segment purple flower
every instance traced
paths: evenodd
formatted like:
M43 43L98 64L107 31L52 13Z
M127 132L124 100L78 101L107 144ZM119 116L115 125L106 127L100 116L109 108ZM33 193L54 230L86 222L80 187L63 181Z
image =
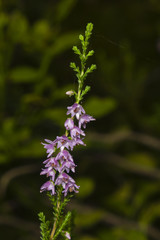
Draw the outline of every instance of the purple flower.
M70 130L70 133L72 138L79 137L81 135L85 136L84 130L83 132L80 128L79 129L76 125L74 128Z
M57 178L55 182L55 185L62 185L63 187L64 188L66 187L64 186L68 183L69 179L72 179L69 175L65 173L61 173ZM73 181L74 183L74 180Z
M48 167L50 168L42 169L42 170L40 174L41 175L45 175L46 174L48 178L50 176L52 179L53 182L55 178L55 172L52 167Z
M80 115L85 114L85 110L83 108L80 104L75 103L71 106L66 108L68 109L67 114L67 115L71 114L71 117L77 116L75 117L79 120Z
M55 140L53 141L45 139L46 143L42 143L47 151L48 157L44 162L45 167L40 174L42 175L46 174L47 177L50 177L50 181L47 182L41 186L41 192L48 190L48 191L52 191L52 196L56 193L55 189L55 185L62 185L63 189L62 193L66 196L68 192L78 192L79 186L77 186L73 178L71 178L68 174L70 171L75 172L75 168L76 166L72 157L68 150L73 150L74 146L79 145L85 145L81 136L85 136L85 134L81 127L85 128L87 123L91 121L96 120L92 116L85 114L85 111L81 105L77 103L72 104L74 105L68 107L67 115L71 114L71 117L65 121L64 125L67 131L67 134L62 136L57 136ZM56 157L50 157L58 148L59 152ZM78 124L78 126L74 126L74 117L76 117ZM69 237L67 238L70 239L70 235L65 235ZM67 138L68 132L68 130L70 134ZM55 179L56 173L58 177ZM67 231L66 234L70 234Z
M80 117L79 122L79 127L80 129L82 125L84 129L85 127L86 129L86 123L91 122L89 121L94 121L95 120L92 116L85 114L84 114Z
M78 186L74 183L76 182L72 183L74 182L69 182L65 185L65 189L61 192L65 194L63 195L66 196L68 192L69 190L69 192L73 192L73 191L77 193L78 193L78 190L75 189L79 189L80 186Z
M55 146L57 142L55 141L57 140L52 141L48 139L46 139L44 140L48 143L41 143L45 146L43 147L47 149L46 153L47 152L48 153L47 157L49 157L53 154L55 150Z
M81 145L86 146L86 144L78 137L74 138L72 141L71 139L73 147L77 145Z
M60 160L61 162L62 164L64 160L71 161L73 162L73 159L71 155L67 150L62 150L64 151L61 151L57 154L56 159L56 160Z
M69 192L72 192L73 191L77 193L79 191L75 190L79 188L80 187L76 185L74 179L69 176L69 175L65 173L61 173L58 177L55 182L55 185L62 185L62 186L64 190L62 191L64 194L64 196L66 196L69 190Z
M46 167L51 167L55 169L56 170L60 169L58 168L60 167L58 162L56 158L53 157L49 159L45 166Z
M72 145L69 139L67 139L69 138L64 135L62 136L59 137L59 136L56 138L57 142L57 148L60 148L62 152L62 149L63 151L65 147L66 148L68 149L70 147L71 149Z
M75 172L75 168L76 166L74 162L70 161L67 161L67 160L63 162L61 168L60 167L60 172L62 172L66 170L66 171L68 174L70 170L73 172Z
M42 185L40 189L40 192L46 191L47 190L52 192L52 195L56 194L55 193L55 187L53 183L54 182L48 181Z
M75 168L76 166L71 155L67 150L62 150L64 151L60 151L57 155L55 159L55 160L57 163L59 159L60 163L60 165L58 165L57 169L55 170L57 170L62 173L62 172L66 170L67 172L67 174L70 170L74 172L75 172Z
M72 118L68 118L65 122L65 124L64 125L67 130L72 130L70 129L74 128L74 122Z

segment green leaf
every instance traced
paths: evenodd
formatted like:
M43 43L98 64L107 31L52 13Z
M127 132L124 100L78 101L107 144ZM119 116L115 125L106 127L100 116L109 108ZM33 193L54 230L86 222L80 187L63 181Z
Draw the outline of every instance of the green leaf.
M18 67L12 70L11 69L10 76L11 80L16 83L28 83L37 81L39 78L39 74L38 70L31 67L25 66L21 66L23 67Z
M50 231L49 228L50 222L45 220L45 216L43 212L40 212L38 215L39 219L41 222L40 226L41 234L41 239L44 240L49 240L50 235Z
M95 70L96 69L96 65L94 64L93 63L89 69L89 72L91 72Z
M74 62L72 62L71 61L70 66L75 72L80 73L79 66L78 68Z
M84 41L84 36L80 34L79 37L80 41Z
M79 49L78 50L77 46L73 46L73 48L72 48L75 54L76 54L80 55L81 53Z
M86 78L88 74L92 72L96 69L96 65L94 64L92 64L91 67L88 67L84 75L84 80Z
M81 96L81 100L82 100L84 95L88 93L90 89L90 86L86 86L84 90L82 91Z
M94 50L92 50L88 52L87 57L92 56L94 54Z
M53 240L57 239L58 235L60 235L61 234L63 230L66 226L70 220L72 215L73 214L69 211L68 211L64 218L64 219L59 228L56 232L53 238Z

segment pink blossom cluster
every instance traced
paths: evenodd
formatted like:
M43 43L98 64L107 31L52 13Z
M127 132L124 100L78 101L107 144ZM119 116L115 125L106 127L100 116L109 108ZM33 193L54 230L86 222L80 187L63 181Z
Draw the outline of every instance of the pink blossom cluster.
M56 194L56 186L61 185L63 189L62 193L66 196L68 192L78 192L79 186L77 186L74 179L69 175L70 171L75 172L75 168L76 166L74 162L73 158L69 151L72 151L76 145L84 145L83 138L85 134L82 128L86 128L86 123L95 120L92 116L86 114L85 111L81 105L75 102L72 106L68 107L67 115L71 115L71 117L66 120L64 125L66 129L66 134L62 136L57 136L55 140L53 141L46 139L45 140L46 143L42 143L47 153L47 159L43 162L46 168L42 169L40 174L49 177L49 180L41 186L40 192L47 191L51 191L51 194L54 195Z

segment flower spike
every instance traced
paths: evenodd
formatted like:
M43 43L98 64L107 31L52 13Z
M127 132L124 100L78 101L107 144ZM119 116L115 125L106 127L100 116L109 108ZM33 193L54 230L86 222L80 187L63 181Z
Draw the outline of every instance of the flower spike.
M93 25L94 24L90 23L86 26L85 36L80 35L79 38L83 47L80 51L77 46L73 46L73 50L79 57L81 62L81 66L77 67L75 63L71 63L70 65L76 73L76 75L78 82L78 87L77 92L73 90L67 91L66 95L75 97L75 101L72 105L67 107L67 118L64 124L65 129L65 133L61 136L57 136L53 142L47 138L43 144L47 154L47 159L43 161L44 166L41 171L39 175L46 175L48 181L43 184L40 189L41 193L45 191L49 192L49 196L53 205L54 215L54 219L53 228L49 231L48 222L49 221L45 222L45 217L43 213L39 213L39 217L42 222L41 225L42 235L41 239L52 240L56 240L60 234L63 240L71 239L70 229L69 225L71 221L71 212L68 212L64 218L62 215L62 211L73 193L78 193L79 187L73 177L69 176L74 174L77 166L75 163L70 151L73 151L74 147L78 145L86 145L83 141L85 134L84 130L88 122L96 120L91 116L86 114L84 109L81 104L81 101L86 93L90 90L90 86L85 86L84 82L85 82L87 75L93 71L97 67L93 64L86 69L86 62L88 58L93 55L94 51L93 50L86 52L89 44L89 39L92 33Z

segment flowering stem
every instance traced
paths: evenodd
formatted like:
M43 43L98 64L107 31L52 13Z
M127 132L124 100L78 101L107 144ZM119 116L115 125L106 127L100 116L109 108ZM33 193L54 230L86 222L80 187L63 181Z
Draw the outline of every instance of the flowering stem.
M53 237L56 229L56 220L53 225L52 232L51 233L50 240L52 240Z
M57 195L57 199L56 212L57 212L53 226L50 237L50 240L52 240L54 236L56 230L57 224L59 217L59 212L61 201L61 188L59 188L58 191Z
M64 221L63 222L55 235L53 239L53 240L57 238L57 237L62 231L71 217L71 212L69 211L65 217Z
M83 64L82 67L79 80L78 81L79 85L78 86L78 90L77 99L76 103L78 103L78 105L81 99L81 94L83 86L83 77L85 68Z
M56 218L53 225L52 231L50 236L50 240L52 240L56 230L57 220L57 216ZM57 210L58 212L60 206L60 202L58 199L57 204Z
M78 79L78 88L77 92L72 90L65 93L70 96L75 95L75 103L71 106L67 107L68 110L66 114L71 116L65 121L64 125L66 129L63 136L57 136L55 140L53 141L46 139L45 140L46 143L42 143L47 153L47 158L44 162L45 168L41 171L40 175L45 175L50 178L48 181L41 186L40 192L47 191L52 191L49 195L51 202L52 200L53 208L54 222L51 230L50 227L51 222L45 220L45 216L42 211L39 215L39 218L41 221L40 229L41 227L41 240L56 240L60 236L64 239L71 239L70 231L71 231L70 224L71 226L72 213L68 212L64 217L63 212L66 205L72 196L71 192L77 193L80 186L77 186L74 179L69 175L69 171L75 172L75 168L76 166L72 157L70 153L76 145L85 145L83 141L83 136L85 136L85 132L81 129L86 128L86 123L95 120L92 116L87 115L84 110L80 103L86 93L90 90L90 86L84 86L84 82L87 75L93 71L97 67L92 64L91 66L86 68L86 61L88 57L93 55L94 51L92 50L87 52L88 41L92 32L93 24L89 23L86 28L85 36L80 35L79 38L81 42L82 46L82 50L79 50L76 45L73 48L74 52L79 55L81 66L78 68L74 62L70 64L71 68L77 73L76 75ZM53 154L57 152L57 155Z

